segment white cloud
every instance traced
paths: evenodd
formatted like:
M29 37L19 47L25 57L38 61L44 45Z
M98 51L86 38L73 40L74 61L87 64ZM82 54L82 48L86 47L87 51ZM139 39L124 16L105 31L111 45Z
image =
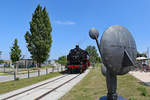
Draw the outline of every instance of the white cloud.
M75 22L69 21L55 21L56 24L60 24L69 25L77 24Z

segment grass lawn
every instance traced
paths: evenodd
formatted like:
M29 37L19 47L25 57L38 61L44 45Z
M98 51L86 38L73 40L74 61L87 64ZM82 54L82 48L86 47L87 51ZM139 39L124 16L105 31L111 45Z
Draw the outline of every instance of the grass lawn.
M93 68L85 78L80 82L64 96L59 100L100 100L98 99L102 96L105 96L107 94L107 90L106 85L105 78L101 73L100 68ZM118 77L118 86L117 91L118 95L125 97L128 100L150 100L150 87L145 85L138 80L132 76L128 74L127 75L119 76Z
M47 75L43 75L38 77L34 77L27 79L29 78L24 79L20 79L16 81L2 82L0 82L0 94L8 92L14 90L28 86L39 82L42 81L46 80L50 78L56 77L57 76L62 75L61 72L53 72L55 73L51 73Z

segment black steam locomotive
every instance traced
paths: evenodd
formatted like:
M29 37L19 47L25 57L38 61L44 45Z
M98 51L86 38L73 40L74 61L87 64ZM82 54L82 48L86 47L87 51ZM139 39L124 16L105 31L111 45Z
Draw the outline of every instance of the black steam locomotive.
M90 63L88 59L89 57L88 56L88 52L84 50L81 49L81 47L80 49L78 45L76 45L76 48L70 50L69 54L67 56L67 65L66 66L68 73L72 73L77 72L81 73L85 71L86 70L89 65L90 67Z

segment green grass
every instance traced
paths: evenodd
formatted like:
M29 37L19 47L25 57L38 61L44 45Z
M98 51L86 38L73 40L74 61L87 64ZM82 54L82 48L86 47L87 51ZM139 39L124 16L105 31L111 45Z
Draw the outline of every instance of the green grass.
M70 91L63 97L59 100L100 100L98 99L102 96L105 96L107 93L106 82L105 78L101 73L100 68L96 67L98 68L95 68L91 69L90 73L79 83ZM150 87L143 84L138 80L132 76L128 74L127 75L119 76L118 77L118 85L117 92L119 96L122 96L128 100L150 100ZM147 91L145 96L142 95L143 91ZM146 90L139 91L138 88L143 88Z
M133 97L132 97L130 98L128 99L130 100L137 100Z
M0 76L7 76L12 75L14 74L0 74Z
M136 89L140 91L142 96L147 96L147 92L146 88L142 87L139 87Z
M55 76L63 75L59 72L54 72L56 73L51 73L47 75L43 75L38 77L34 77L27 79L20 79L16 81L2 82L0 82L0 94L8 92L14 90L28 86L39 82L42 81L46 80L50 78L57 77Z

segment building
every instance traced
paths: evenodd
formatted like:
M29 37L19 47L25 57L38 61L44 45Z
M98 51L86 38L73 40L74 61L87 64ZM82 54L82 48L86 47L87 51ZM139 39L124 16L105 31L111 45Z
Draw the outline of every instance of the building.
M20 59L20 60L16 62L19 69L20 68L28 68L35 67L36 66L33 60L31 59Z

